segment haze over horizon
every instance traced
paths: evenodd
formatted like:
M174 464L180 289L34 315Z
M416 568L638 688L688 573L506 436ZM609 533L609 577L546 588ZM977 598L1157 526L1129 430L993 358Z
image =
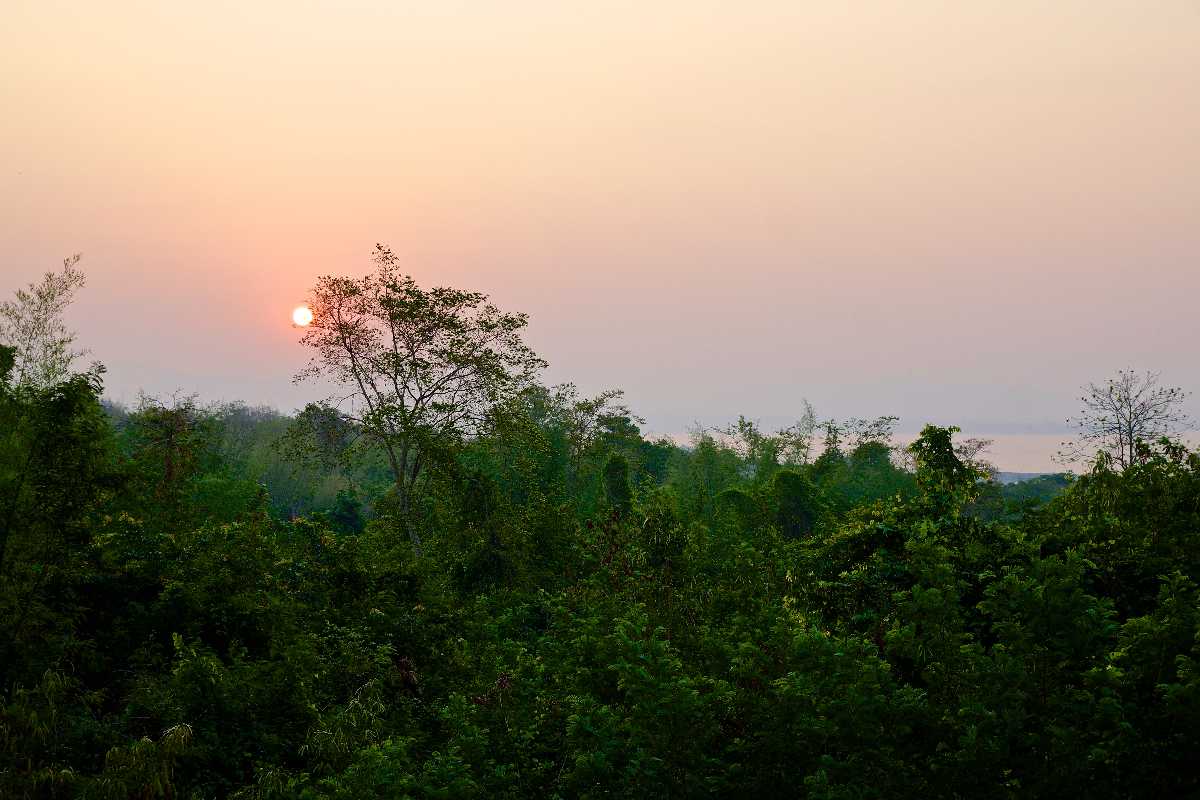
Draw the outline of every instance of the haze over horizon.
M1200 321L1200 8L1193 2L872 3L869 11L831 3L612 2L593 5L357 2L169 4L128 1L92 6L20 0L5 5L0 52L0 295L7 296L77 251L90 281L69 316L82 344L108 367L108 392L119 401L176 390L292 410L322 393L290 381L305 359L289 317L319 274L365 274L374 242L390 244L419 281L488 292L500 307L531 314L529 343L550 362L548 381L572 381L588 392L619 386L650 429L668 434L745 415L769 423L793 420L807 397L824 416L899 415L905 431L931 420L981 434L1061 436L1061 422L1078 408L1079 386L1127 367L1160 371L1165 383L1200 392Z

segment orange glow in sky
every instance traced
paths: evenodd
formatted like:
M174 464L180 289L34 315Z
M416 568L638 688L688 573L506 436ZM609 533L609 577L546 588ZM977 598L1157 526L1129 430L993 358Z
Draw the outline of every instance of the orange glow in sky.
M179 389L293 409L313 399L289 380L307 357L276 311L307 295L318 275L364 275L376 241L393 247L419 282L487 292L501 308L530 314L529 343L551 363L547 381L574 381L588 393L618 386L655 431L680 432L697 420L721 425L740 414L786 422L808 397L827 416L897 415L914 431L924 422L1036 432L1074 412L1078 386L1124 367L1162 371L1164 382L1200 391L1200 316L1200 8L1195 0L975 0L758 0L606 0L600 3L337 0L234 2L4 0L0 44L0 299L78 251L89 280L68 320L107 370L107 390L118 400Z

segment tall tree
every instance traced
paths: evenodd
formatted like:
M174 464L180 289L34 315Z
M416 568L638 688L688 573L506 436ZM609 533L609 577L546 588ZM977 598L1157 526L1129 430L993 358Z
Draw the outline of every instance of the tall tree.
M116 476L111 467L109 427L97 399L102 389L100 368L63 379L46 388L13 384L14 348L0 345L0 622L0 664L7 664L14 646L20 648L22 637L31 630L41 630L32 640L50 636L42 625L59 624L43 603L68 604L75 598L54 596L73 575L70 565L87 558L95 512L105 494L116 485ZM8 675L0 680L0 694L11 688Z
M302 334L301 343L315 351L310 363L295 379L326 378L347 391L328 401L386 453L393 479L401 520L417 549L421 540L411 520L412 500L433 458L464 439L479 435L487 426L492 410L528 387L545 364L521 338L528 321L526 314L502 312L484 294L443 287L424 289L401 270L396 255L388 248L378 244L374 254L375 272L363 278L321 276L312 292L313 323Z
M63 323L63 315L77 292L85 283L85 275L78 266L80 255L76 254L64 260L60 272L47 271L41 282L17 290L14 299L0 302L0 342L14 348L15 360L12 377L13 384L47 388L67 379L74 361L87 352L73 349L75 336Z
M640 423L645 421L633 413L622 400L624 393L621 389L608 389L591 398L580 396L578 389L572 382L553 387L550 397L550 402L553 413L565 431L571 451L572 462L577 470L585 452L597 442L603 434L606 423L621 417Z
M1077 429L1075 440L1065 443L1059 454L1060 459L1068 463L1089 459L1101 454L1124 470L1138 461L1144 444L1159 438L1174 436L1187 428L1192 420L1181 406L1188 394L1178 387L1167 387L1159 385L1159 374L1150 371L1140 374L1130 370L1122 370L1102 384L1089 383L1082 398L1083 408L1078 417L1067 421Z

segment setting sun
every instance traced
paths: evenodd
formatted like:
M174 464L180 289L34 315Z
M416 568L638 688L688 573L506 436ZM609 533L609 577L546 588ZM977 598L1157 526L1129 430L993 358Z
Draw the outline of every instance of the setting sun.
M607 0L603 2L0 0L0 496L0 796L343 797L408 795L714 797L1199 798L1200 644L1200 0Z
M292 319L295 325L303 327L308 326L313 320L313 312L306 306L297 306L292 313Z

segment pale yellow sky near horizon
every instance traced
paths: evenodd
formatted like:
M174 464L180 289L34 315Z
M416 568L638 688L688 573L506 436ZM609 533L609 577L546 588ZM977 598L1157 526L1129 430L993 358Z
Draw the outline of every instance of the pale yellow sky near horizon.
M71 252L82 251L90 282L72 315L83 340L107 366L114 396L181 389L293 408L313 395L287 379L303 361L288 316L319 273L363 273L376 240L404 255L417 279L488 291L501 305L531 313L530 340L552 365L549 377L596 389L617 384L659 431L746 415L783 420L808 396L824 414L900 414L913 429L928 420L1005 433L1046 431L1074 408L1078 385L1127 366L1160 370L1169 382L1200 390L1200 322L1200 2L1122 2L547 2L140 2L76 3L0 0L0 294L27 282Z

